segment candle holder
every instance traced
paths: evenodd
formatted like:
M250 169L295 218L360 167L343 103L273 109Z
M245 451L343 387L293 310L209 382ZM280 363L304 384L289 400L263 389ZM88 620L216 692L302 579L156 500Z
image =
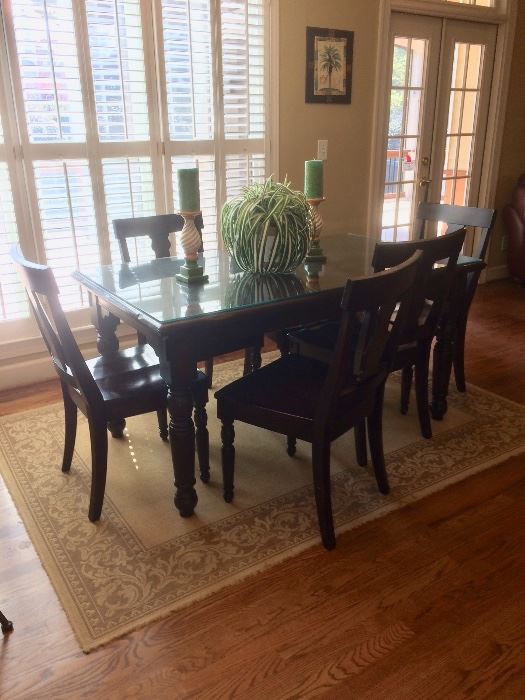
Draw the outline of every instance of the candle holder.
M309 198L307 199L312 211L312 218L310 234L310 243L306 258L306 262L326 262L327 259L320 245L320 237L323 226L322 218L319 212L319 205L325 200L324 196L320 198Z
M185 262L181 267L176 277L177 281L186 284L201 284L208 282L208 276L203 274L203 268L198 263L198 252L201 246L201 237L195 223L195 218L202 212L187 212L181 211L180 213L184 218L185 222L181 234L181 244L184 252Z

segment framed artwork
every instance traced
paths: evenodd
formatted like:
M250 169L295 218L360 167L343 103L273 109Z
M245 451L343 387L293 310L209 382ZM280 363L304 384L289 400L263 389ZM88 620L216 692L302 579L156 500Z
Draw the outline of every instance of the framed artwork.
M350 31L313 27L307 27L307 33L306 54L307 58L306 69L306 82L305 101L312 103L351 103L351 95L353 44L354 33Z

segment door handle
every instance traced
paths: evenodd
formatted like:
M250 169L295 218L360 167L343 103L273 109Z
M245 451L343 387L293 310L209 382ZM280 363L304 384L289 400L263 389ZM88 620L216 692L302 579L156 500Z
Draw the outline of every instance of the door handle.
M431 183L431 179L425 178L421 178L419 182L420 187L426 187Z

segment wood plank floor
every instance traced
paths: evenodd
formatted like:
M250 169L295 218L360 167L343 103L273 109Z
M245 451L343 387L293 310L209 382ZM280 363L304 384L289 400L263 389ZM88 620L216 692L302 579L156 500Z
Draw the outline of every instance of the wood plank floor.
M18 698L241 698L260 699L327 697L384 699L472 698L525 699L525 458L519 456L449 489L339 537L336 551L329 553L318 546L276 568L222 592L191 608L137 631L86 656L79 649L66 618L3 485L0 489L0 607L15 621L15 632L0 642L0 698ZM525 290L509 281L489 283L479 289L471 315L467 352L467 380L519 402L525 402ZM60 399L55 382L28 390L1 394L0 412L5 413Z

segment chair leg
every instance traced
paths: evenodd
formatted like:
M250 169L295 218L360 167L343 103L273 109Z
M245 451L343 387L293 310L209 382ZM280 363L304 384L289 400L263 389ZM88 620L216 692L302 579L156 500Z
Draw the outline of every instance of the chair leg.
M6 618L0 610L0 618L1 630L3 634L6 634L12 632L14 628L13 623Z
M157 415L159 431L159 435L163 441L168 441L169 434L168 425L168 418L167 409L165 408L157 411Z
M100 519L104 497L106 481L107 467L108 439L105 423L89 418L90 437L92 457L92 475L90 501L88 517L90 521L94 522Z
M320 441L312 443L312 460L314 489L318 519L322 542L325 548L330 550L335 548L336 541L333 520L331 497L330 462L330 441Z
M287 436L287 454L291 457L295 456L296 450L296 438L293 436L288 435L290 436Z
M208 386L211 388L213 381L213 358L208 358L205 362L205 373L208 379Z
M207 414L205 406L207 402L207 391L206 396L195 398L194 403L195 407L194 414L196 446L200 472L200 478L203 483L208 483L210 478L209 451L209 434L207 428Z
M234 440L235 436L234 423L233 419L223 419L221 429L222 451L223 492L224 500L229 503L233 500L234 486L234 475L235 453Z
M368 434L371 456L375 475L379 491L384 494L388 494L390 490L386 469L384 455L382 422L384 394L384 385L378 389L372 412L368 418Z
M71 466L76 437L77 423L77 407L76 405L69 395L66 388L62 383L62 389L64 405L65 421L65 437L63 458L62 467L62 472L68 472Z
M406 415L408 411L410 396L413 374L413 370L411 365L408 365L402 368L401 394L400 409L401 414Z
M119 439L124 436L124 430L126 426L126 421L122 417L118 419L114 419L107 423L107 427L113 438Z
M245 349L245 357L244 364L243 375L246 375L260 368L262 360L261 355L261 345L254 346Z
M459 322L455 340L455 346L453 362L455 381L458 392L466 393L466 384L464 364L465 350L465 342L467 318L462 318Z
M355 449L358 466L367 467L367 456L366 433L366 423L364 419L355 424L354 429Z
M415 366L415 380L417 408L420 426L422 436L428 439L432 438L432 432L428 394L429 357L430 357L431 342L418 343L417 358Z

